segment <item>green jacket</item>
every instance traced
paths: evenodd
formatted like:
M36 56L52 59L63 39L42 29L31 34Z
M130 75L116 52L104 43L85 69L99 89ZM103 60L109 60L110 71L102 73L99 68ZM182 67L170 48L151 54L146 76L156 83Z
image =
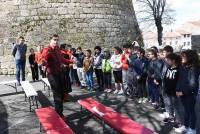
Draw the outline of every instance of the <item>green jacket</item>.
M111 73L112 71L112 67L110 59L103 59L102 64L102 71L105 73Z

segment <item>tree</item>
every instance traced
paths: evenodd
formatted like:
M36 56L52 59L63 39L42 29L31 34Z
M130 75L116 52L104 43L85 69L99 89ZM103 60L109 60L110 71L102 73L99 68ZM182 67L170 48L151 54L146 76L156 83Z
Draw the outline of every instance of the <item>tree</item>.
M172 12L173 14L174 10L172 10L167 2L167 0L136 0L137 3L139 8L137 12L137 16L141 23L148 23L152 24L152 22L154 23L157 29L158 40L158 44L161 46L162 45L163 31L163 24L170 24L174 22L174 18ZM141 15L141 19L140 17Z

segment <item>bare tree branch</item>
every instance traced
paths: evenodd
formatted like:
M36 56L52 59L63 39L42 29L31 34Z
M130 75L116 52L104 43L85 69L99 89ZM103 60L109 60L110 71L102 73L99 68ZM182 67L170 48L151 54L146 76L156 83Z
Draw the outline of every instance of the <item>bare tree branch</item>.
M138 18L138 20L142 23L150 23L154 22L155 25L157 29L158 35L158 41L159 45L162 45L163 28L163 24L167 24L166 25L173 23L175 20L172 14L175 11L171 9L167 3L167 0L136 0L137 3L141 5L141 7L138 12L136 10L136 14Z

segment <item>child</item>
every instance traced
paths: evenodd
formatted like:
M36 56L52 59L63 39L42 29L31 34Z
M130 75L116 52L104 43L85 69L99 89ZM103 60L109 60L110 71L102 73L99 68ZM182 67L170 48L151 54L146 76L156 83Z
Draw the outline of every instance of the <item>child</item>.
M179 112L178 114L180 108L177 107L181 104L178 104L178 98L176 96L176 86L178 81L179 73L179 68L181 60L179 56L173 53L168 55L167 54L166 61L169 66L164 76L163 83L164 83L163 88L163 95L164 99L165 107L166 112L164 122L167 123L171 121L175 121L177 123L175 124L181 123L180 118L179 116L178 118Z
M87 49L85 55L86 55L83 62L83 70L86 74L86 79L87 87L89 91L93 91L94 90L93 75L93 60L92 53L90 49Z
M136 78L134 77L135 75L135 62L138 57L137 58L137 53L136 53L138 49L139 48L132 45L130 45L128 49L129 55L129 57L127 57L128 61L129 68L128 69L128 89L126 90L126 94L129 95L135 95L136 93Z
M115 89L114 94L117 94L122 95L124 92L122 82L122 66L121 59L122 55L121 57L122 50L118 47L114 47L113 49L114 53L111 58L111 62L113 70L113 73L115 81Z
M200 124L200 113L199 115L200 111L200 75L199 77L199 86L198 93L196 101L196 112L197 120L196 124ZM199 134L200 134L200 125L196 125L196 133Z
M139 99L138 103L146 103L147 99L146 81L147 77L147 72L148 60L145 56L145 50L141 48L139 49L138 50L138 57L135 61L135 70L136 74L135 76L137 80L136 79L137 83L138 91Z
M101 52L101 47L99 46L97 46L93 49L95 50L94 61L94 69L97 80L98 87L99 91L102 91L103 89L103 75L102 68L101 70L103 56Z
M31 69L32 75L32 80L34 81L38 81L39 79L38 69L38 65L36 60L36 56L33 48L31 48L30 51L31 54L29 56L29 61Z
M105 50L104 53L104 58L102 62L102 69L103 75L104 85L105 91L109 93L112 92L112 67L110 59L111 56L109 50Z
M71 50L70 50L72 54L71 59L73 62L73 64L71 66L71 74L72 82L74 85L75 83L78 88L80 85L81 85L78 77L77 70L77 58L76 49L75 48L71 48Z
M77 59L77 64L76 62L77 68L77 72L79 80L81 83L81 89L84 89L86 86L85 72L83 70L83 61L85 57L84 53L82 52L82 48L80 47L78 47L76 51Z
M123 86L126 91L128 87L128 82L127 84L128 80L128 68L129 68L127 56L128 58L130 55L128 49L130 45L128 43L125 45L123 45L123 52L121 61L122 63L122 71L123 85Z
M159 88L161 84L161 75L162 67L161 67L162 65L158 59L157 57L157 53L154 49L150 49L148 52L148 56L150 61L149 63L148 70L148 86L150 97L150 102L152 102L152 104L156 110L157 109L159 108Z
M182 67L180 68L179 75L180 73L176 89L176 95L181 98L181 101L184 108L184 126L181 127L177 129L175 129L177 133L178 132L185 132L195 134L196 121L195 108L196 98L198 91L198 85L199 67L199 58L197 53L193 50L187 50L181 53L182 63Z

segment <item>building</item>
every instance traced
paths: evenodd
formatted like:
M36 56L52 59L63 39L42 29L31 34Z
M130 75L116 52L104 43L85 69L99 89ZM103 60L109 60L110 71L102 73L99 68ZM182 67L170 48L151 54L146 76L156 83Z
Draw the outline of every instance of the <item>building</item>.
M192 46L191 49L198 50L196 51L200 52L200 20L196 21L190 21L185 23L180 27L177 29L181 31L183 30L188 32L192 34L191 38L191 42Z
M145 48L148 48L147 49L153 46L155 46L159 48L164 46L169 45L173 47L175 51L179 51L183 49L192 49L191 38L191 33L190 33L186 31L180 30L178 31L179 30L175 31L165 32L163 35L163 46L159 46L158 44L157 37L157 33L151 32L144 32L143 35L144 40Z

